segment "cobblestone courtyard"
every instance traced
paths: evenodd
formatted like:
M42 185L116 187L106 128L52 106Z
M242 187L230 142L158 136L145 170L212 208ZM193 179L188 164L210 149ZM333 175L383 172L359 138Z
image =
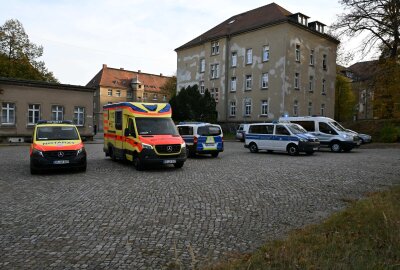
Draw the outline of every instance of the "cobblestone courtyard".
M368 192L383 190L400 183L400 149L357 149L349 153L335 154L325 151L309 156L292 157L285 154L250 153L239 142L227 142L223 153L218 158L200 157L188 160L182 169L167 167L138 172L130 164L116 163L104 157L101 144L86 144L89 159L87 173L62 172L31 176L29 172L29 150L27 146L0 146L0 269L166 269L169 263L179 260L187 270L195 263L202 265L210 263L232 253L253 251L267 240L283 236L290 230L308 224L318 222L344 207L347 199L360 198Z

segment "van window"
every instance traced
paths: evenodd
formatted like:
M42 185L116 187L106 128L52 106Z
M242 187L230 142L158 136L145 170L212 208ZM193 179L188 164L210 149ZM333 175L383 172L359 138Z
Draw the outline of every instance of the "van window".
M320 132L328 134L337 135L336 131L330 126L327 123L323 122L319 122L319 130Z
M161 118L150 117L146 118L136 118L136 125L139 135L179 135L179 134L171 118Z
M253 125L255 126L250 126L249 131L249 133L260 134L273 134L273 125Z
M221 129L219 127L215 126L200 126L202 127L198 127L198 131L197 131L200 136L216 136L221 135Z
M306 130L309 132L314 132L315 130L315 126L314 121L292 121L290 122L298 124L300 125Z
M346 131L346 129L338 123L334 121L335 122L330 122L330 124L334 126L337 130L344 132Z
M115 128L118 130L122 130L122 111L116 111L115 114Z
M180 135L193 135L193 127L189 126L179 126L178 129Z
M275 134L278 135L290 135L290 132L286 129L287 128L281 125L277 125L276 127L276 131Z

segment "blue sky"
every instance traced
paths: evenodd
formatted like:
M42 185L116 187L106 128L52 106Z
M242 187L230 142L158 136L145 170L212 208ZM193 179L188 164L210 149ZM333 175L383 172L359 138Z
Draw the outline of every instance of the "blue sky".
M176 72L176 54L174 49L199 35L230 17L237 14L271 3L267 1L251 0L247 1L239 0L157 0L19 0L0 0L0 26L8 19L18 19L23 25L32 43L44 46L44 53L41 59L62 83L80 85L85 85L102 67L102 63L112 67L157 74L172 75ZM277 0L276 3L293 13L300 12L328 25L335 21L336 15L342 11L338 1L332 0Z

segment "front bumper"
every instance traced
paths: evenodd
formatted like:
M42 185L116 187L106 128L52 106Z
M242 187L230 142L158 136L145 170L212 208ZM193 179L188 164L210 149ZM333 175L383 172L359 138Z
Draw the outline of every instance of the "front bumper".
M318 142L299 142L299 146L298 144L299 150L301 152L311 152L318 151L320 147L320 143Z
M87 157L86 152L83 152L78 155L66 157L57 158L53 157L49 157L45 155L43 156L36 154L32 155L30 158L30 165L32 169L46 169L52 170L52 169L75 168L83 168L87 166Z
M156 153L153 149L144 149L140 152L139 157L139 158L143 163L147 165L151 164L156 165L172 164L179 163L183 163L185 162L187 158L186 153L186 148L181 148L180 153L164 155L160 155Z

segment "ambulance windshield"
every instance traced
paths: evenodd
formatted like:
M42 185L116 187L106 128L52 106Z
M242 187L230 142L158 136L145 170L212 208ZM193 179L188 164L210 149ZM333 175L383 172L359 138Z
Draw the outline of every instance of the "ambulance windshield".
M42 127L38 127L37 130L36 134L36 138L38 141L45 140L79 140L79 136L75 127L71 126L44 126Z
M171 118L156 118L150 117L152 118L135 118L136 122L136 124L139 135L179 135L179 134L176 127Z

